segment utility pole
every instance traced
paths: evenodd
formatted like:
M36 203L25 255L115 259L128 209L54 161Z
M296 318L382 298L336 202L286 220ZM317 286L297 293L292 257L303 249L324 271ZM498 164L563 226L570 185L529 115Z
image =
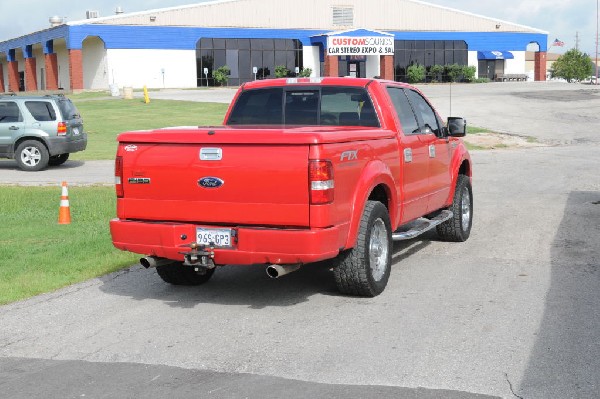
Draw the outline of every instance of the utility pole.
M579 49L579 43L580 39L579 38L579 33L580 32L576 31L575 43L575 47L578 51Z

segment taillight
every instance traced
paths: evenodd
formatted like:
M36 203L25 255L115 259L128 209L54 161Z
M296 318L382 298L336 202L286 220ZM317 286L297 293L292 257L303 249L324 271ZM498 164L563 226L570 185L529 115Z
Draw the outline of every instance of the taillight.
M330 161L311 160L309 164L310 199L310 203L314 205L331 203L334 199L334 185L333 166Z
M58 124L57 131L57 135L59 136L63 136L67 134L67 126L65 122L59 122Z
M117 156L115 160L115 186L117 198L121 198L124 196L123 183L123 160L121 156Z

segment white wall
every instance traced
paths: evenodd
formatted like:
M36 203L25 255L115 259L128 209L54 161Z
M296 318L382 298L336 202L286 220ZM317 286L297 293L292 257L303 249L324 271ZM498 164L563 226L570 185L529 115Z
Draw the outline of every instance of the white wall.
M149 88L197 88L196 54L195 50L170 50L118 49L107 49L108 84L114 84L118 87L129 87L140 88L145 85Z
M478 62L478 56L477 51L468 51L468 58L467 62L468 66L475 66L476 70L475 74L475 78L479 77Z
M42 87L42 82L45 81L45 76L42 76L43 72L45 75L45 55L43 54L43 50L41 46L38 48L34 47L33 53L36 63L36 68L37 90L43 90L46 88Z
M525 68L526 64L526 58L525 51L510 51L514 55L514 59L509 59L505 60L505 69L504 73L509 74L525 74L526 72Z
M88 37L83 42L82 51L83 61L83 88L87 90L104 89L108 89L108 72L106 62L106 51L104 43L99 37Z
M366 78L372 78L375 76L380 76L380 56L378 55L371 55L366 57L366 70L365 74Z
M66 90L70 90L69 61L68 52L65 45L59 46L55 42L54 50L57 55L58 73L58 87Z
M320 77L320 69L319 46L303 46L303 67L312 69L311 77Z

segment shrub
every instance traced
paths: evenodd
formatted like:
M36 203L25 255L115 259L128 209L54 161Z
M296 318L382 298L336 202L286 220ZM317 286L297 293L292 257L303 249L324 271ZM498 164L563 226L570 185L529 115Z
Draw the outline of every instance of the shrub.
M448 77L451 83L452 82L457 82L461 76L463 72L463 68L459 65L455 63L456 64L450 64L445 66L445 73Z
M303 68L298 75L298 77L310 77L312 73L312 69L310 68Z
M425 79L426 73L425 67L421 65L416 64L408 67L407 72L407 76L410 83L416 83L421 82Z
M229 73L230 75L230 69L227 65L220 67L213 71L213 77L216 83L217 83L221 86L223 86L227 84Z
M475 79L476 67L474 66L463 66L462 68L462 72L463 80L467 82L473 82Z
M441 82L443 78L444 68L444 66L440 65L434 65L429 68L429 72L428 74L432 82Z
M283 65L279 65L275 67L275 75L277 78L281 78L289 76L290 71Z

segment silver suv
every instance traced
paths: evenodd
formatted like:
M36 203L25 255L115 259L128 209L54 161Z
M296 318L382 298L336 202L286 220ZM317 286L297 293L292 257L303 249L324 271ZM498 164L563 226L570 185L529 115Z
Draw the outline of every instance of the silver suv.
M0 95L0 158L14 158L21 169L27 171L38 171L50 166L62 165L67 160L70 153L84 150L87 145L87 135L83 129L83 121L77 109L71 100L61 95L30 96Z

